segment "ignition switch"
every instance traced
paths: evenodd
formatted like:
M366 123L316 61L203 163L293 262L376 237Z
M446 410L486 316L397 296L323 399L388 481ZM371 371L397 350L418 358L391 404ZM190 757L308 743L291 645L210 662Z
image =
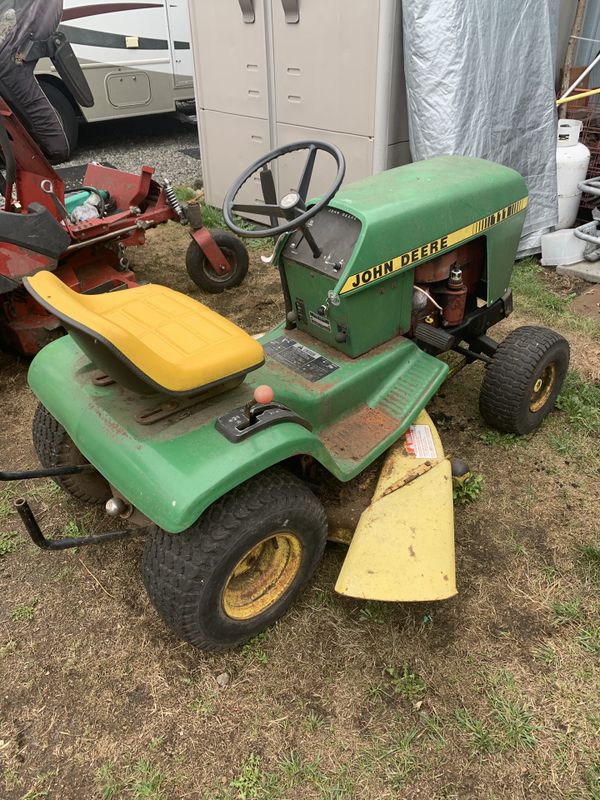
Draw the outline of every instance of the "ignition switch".
M333 291L329 291L325 303L320 306L317 310L319 315L323 317L327 315L329 307L332 306L336 307L340 305L340 298L338 294Z

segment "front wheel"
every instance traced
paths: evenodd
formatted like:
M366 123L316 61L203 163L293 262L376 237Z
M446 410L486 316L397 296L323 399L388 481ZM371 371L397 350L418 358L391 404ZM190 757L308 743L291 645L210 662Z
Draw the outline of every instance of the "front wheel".
M569 365L570 351L568 342L557 333L547 328L535 326L523 326L512 331L500 344L485 372L480 395L480 411L485 421L500 431L522 435L533 431L554 407Z
M248 271L249 261L247 250L241 241L233 235L225 231L219 230L210 230L211 235L227 259L231 267L231 272L220 275L215 272L210 262L196 241L192 240L188 247L186 255L186 268L191 279L198 287L209 293L219 293L226 289L236 287L242 282Z
M210 507L196 524L181 534L171 534L159 529L153 530L146 541L143 565L143 577L150 598L164 621L189 643L201 649L220 650L240 645L266 628L287 611L313 574L323 554L327 533L326 517L321 503L301 481L283 469L274 468L249 480L226 495Z

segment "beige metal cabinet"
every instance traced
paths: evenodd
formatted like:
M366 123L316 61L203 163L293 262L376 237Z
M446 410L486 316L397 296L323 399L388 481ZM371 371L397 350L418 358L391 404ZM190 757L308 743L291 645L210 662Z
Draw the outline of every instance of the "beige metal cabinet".
M339 145L347 160L346 182L351 181L410 160L402 47L401 0L192 0L190 6L199 126L207 203L221 206L228 187L245 166L274 147L303 139L320 139ZM280 196L296 184L302 157L288 161L275 176ZM333 173L324 156L317 161L311 192L317 193L329 183ZM255 200L254 192L258 187L245 186L245 200Z
M250 0L254 10L254 21L246 24L238 0L189 0L195 70L195 83L199 108L268 119L269 113L267 67L267 54L265 44L265 18L263 0Z
M371 45L378 40L379 16L376 10L378 3L371 0L325 0L306 0L298 3L299 21L295 23L286 22L284 8L280 0L272 2L273 16L273 43L276 101L275 106L277 122L373 137L375 133L375 88L377 75L377 47Z
M199 114L199 125L202 132L201 143L201 153L215 154L209 156L209 165L203 169L205 195L209 203L220 207L227 189L234 179L238 175L253 161L257 159L270 149L269 125L267 120L202 109ZM256 182L248 181L239 194L239 202L264 203L259 178ZM207 161L203 156L203 165Z
M346 160L345 182L349 183L371 174L373 158L373 142L371 138L319 129L277 124L277 145L286 145L300 140L311 139L324 140L339 147L342 151ZM283 158L279 165L279 188L280 196L289 191L297 189L300 176L306 160L306 152L300 152ZM319 153L309 191L313 197L326 191L332 184L337 172L333 158L324 153Z

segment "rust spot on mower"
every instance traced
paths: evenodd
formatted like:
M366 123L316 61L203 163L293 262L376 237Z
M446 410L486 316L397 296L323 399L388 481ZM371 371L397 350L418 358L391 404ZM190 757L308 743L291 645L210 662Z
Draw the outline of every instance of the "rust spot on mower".
M323 431L321 438L324 445L339 457L354 460L360 460L397 429L398 422L380 410L363 405L357 410Z

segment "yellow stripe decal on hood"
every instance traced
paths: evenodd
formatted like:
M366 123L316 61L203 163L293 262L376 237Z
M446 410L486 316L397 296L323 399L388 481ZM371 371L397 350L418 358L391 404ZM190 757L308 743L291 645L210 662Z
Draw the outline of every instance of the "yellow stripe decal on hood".
M394 258L350 276L343 285L340 294L346 293L378 280L388 275L427 259L483 232L514 215L519 213L527 207L529 198L525 197L497 211L458 230L399 255Z

